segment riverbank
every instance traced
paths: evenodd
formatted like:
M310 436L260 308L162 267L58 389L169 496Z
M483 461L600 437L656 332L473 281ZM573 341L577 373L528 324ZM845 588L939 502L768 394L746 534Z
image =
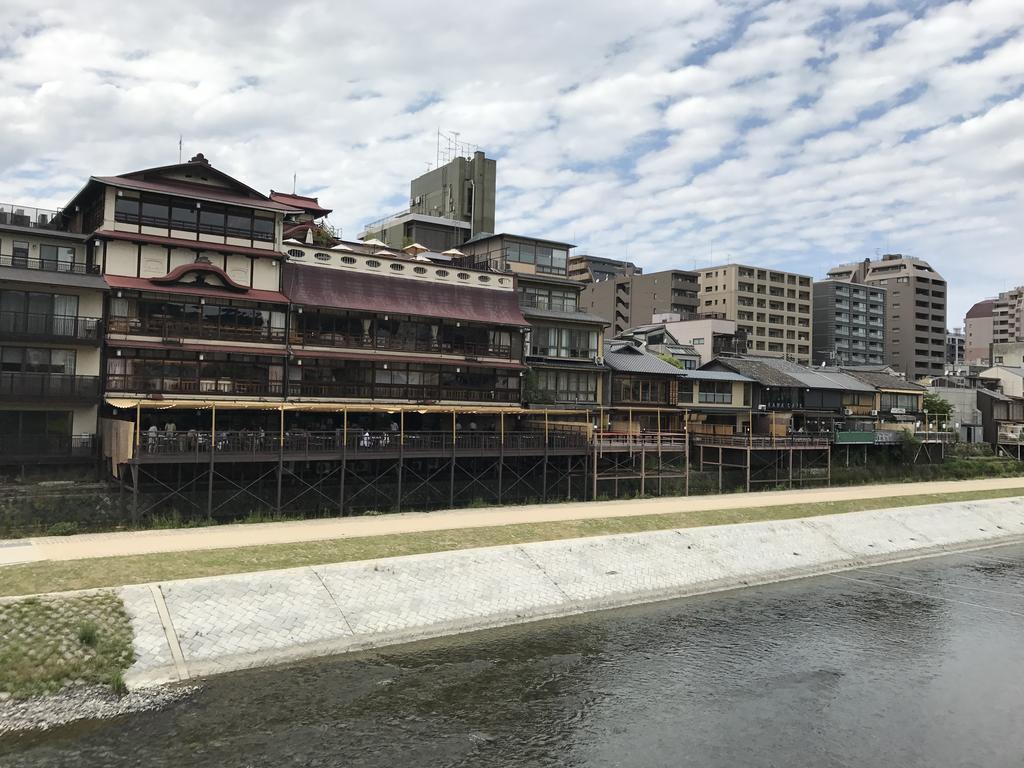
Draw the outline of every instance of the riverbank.
M133 688L282 662L654 601L1024 540L1024 497L882 510L801 519L626 534L448 552L230 576L167 582L119 590L135 631L136 660L124 678Z
M462 509L430 514L418 513L370 518L334 518L315 521L158 532L131 532L40 540L34 551L55 559L6 566L0 585L0 595L25 595L223 575L447 551L627 533L809 517L884 508L979 500L1024 495L1024 482L1004 479L897 486L867 486L860 489L838 488L690 498L682 497L597 503L540 505L489 510ZM14 542L0 542L0 563L24 556ZM884 489L894 495L878 496Z
M81 595L54 595L0 601L9 614L39 605L106 604L112 617L123 616L130 626L130 650L110 655L108 663L138 695L123 703L104 690L82 686L89 681L57 673L20 639L21 694L73 684L48 698L8 699L0 705L0 728L44 727L73 719L161 706L189 692L185 687L152 688L224 672L570 615L946 553L1024 541L1024 497L853 512L836 515L612 535L481 548L196 579L164 581ZM29 632L21 620L4 622L0 639L15 648L10 640L51 633L54 622L34 620ZM64 621L54 647L68 648L68 631L82 644L81 621Z

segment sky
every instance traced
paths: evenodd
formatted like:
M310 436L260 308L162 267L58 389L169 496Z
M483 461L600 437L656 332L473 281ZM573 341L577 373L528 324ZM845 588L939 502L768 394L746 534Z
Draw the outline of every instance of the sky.
M949 326L958 326L973 302L1024 282L1024 1L634 0L630 3L516 0L498 3L182 1L170 3L4 1L0 35L0 201L59 207L92 175L107 175L174 163L181 135L185 159L202 151L216 167L263 191L295 189L334 209L330 221L352 239L367 222L408 206L408 182L436 162L437 131L452 131L498 160L497 230L573 242L580 252L635 261L649 271L735 262L771 266L821 277L834 265L895 251L926 258L950 283Z

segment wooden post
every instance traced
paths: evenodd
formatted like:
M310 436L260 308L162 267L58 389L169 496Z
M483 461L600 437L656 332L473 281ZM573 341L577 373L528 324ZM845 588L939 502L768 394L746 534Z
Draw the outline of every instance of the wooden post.
M396 512L401 512L403 471L404 467L404 409L400 409L400 437L397 466L396 469L397 474L396 495Z
M284 425L284 407L282 403L279 409L279 439L278 464L276 474L276 490L274 511L276 516L280 516L282 505L281 501L282 497L283 469L283 457L285 430Z
M749 446L746 452L746 490L749 494L751 487L751 472L752 452Z
M718 453L718 489L720 494L722 493L723 485L723 479L722 475L723 471L723 448L719 446Z
M453 408L452 415L452 427L451 460L450 469L449 506L454 508L454 484L456 453L456 414Z
M504 413L499 413L499 430L500 434L498 472L497 484L497 502L499 506L502 502L503 492L503 476L504 454Z
M210 453L208 477L207 502L207 514L208 518L212 518L213 498L213 491L215 460L214 455L216 451L216 403L211 404L211 424L210 447Z
M138 458L141 439L141 407L139 401L136 404L136 415L134 449L134 458Z

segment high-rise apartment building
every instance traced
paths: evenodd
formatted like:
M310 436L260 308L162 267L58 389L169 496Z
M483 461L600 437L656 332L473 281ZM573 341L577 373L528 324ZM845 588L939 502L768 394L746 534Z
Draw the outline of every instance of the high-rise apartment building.
M746 333L748 349L758 354L785 358L808 366L811 362L812 318L811 307L811 280L810 276L736 264L728 264L699 270L699 313L706 316L711 315L737 321L737 330Z
M568 277L584 283L591 283L613 277L636 274L642 274L643 270L632 262L581 254L571 256L569 260Z
M1018 286L1012 290L1001 292L993 302L993 322L992 339L993 343L1007 343L1019 341L1024 341L1024 286Z
M367 225L358 237L364 241L376 239L393 248L402 248L413 243L420 243L432 251L439 252L457 247L475 235L494 232L495 221L496 161L485 157L484 152L478 151L471 157L459 157L410 181L409 208Z
M994 306L996 301L991 298L975 303L968 311L965 318L965 361L971 365L987 365L991 363L990 347L993 341Z
M885 254L879 259L840 265L830 270L827 276L831 279L887 288L886 319L886 362L896 370L904 373L911 380L927 376L941 375L945 369L947 287L944 279L924 259L898 254Z
M886 289L879 286L866 286L838 280L815 281L813 288L813 361L815 365L825 364L842 366L857 365L883 365L885 360L885 317Z
M582 304L590 313L606 318L611 324L605 331L606 338L610 339L631 328L651 323L655 315L665 313L676 314L685 318L695 317L698 311L698 273L681 270L666 270L648 274L631 274L608 278L588 284L579 297Z

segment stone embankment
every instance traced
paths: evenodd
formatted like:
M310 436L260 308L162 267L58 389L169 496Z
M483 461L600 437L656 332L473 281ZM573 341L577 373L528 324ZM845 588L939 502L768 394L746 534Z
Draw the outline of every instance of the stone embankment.
M1024 497L870 511L802 519L695 528L525 544L126 587L119 590L133 626L136 660L124 680L134 688L245 668L628 605L1024 540Z

